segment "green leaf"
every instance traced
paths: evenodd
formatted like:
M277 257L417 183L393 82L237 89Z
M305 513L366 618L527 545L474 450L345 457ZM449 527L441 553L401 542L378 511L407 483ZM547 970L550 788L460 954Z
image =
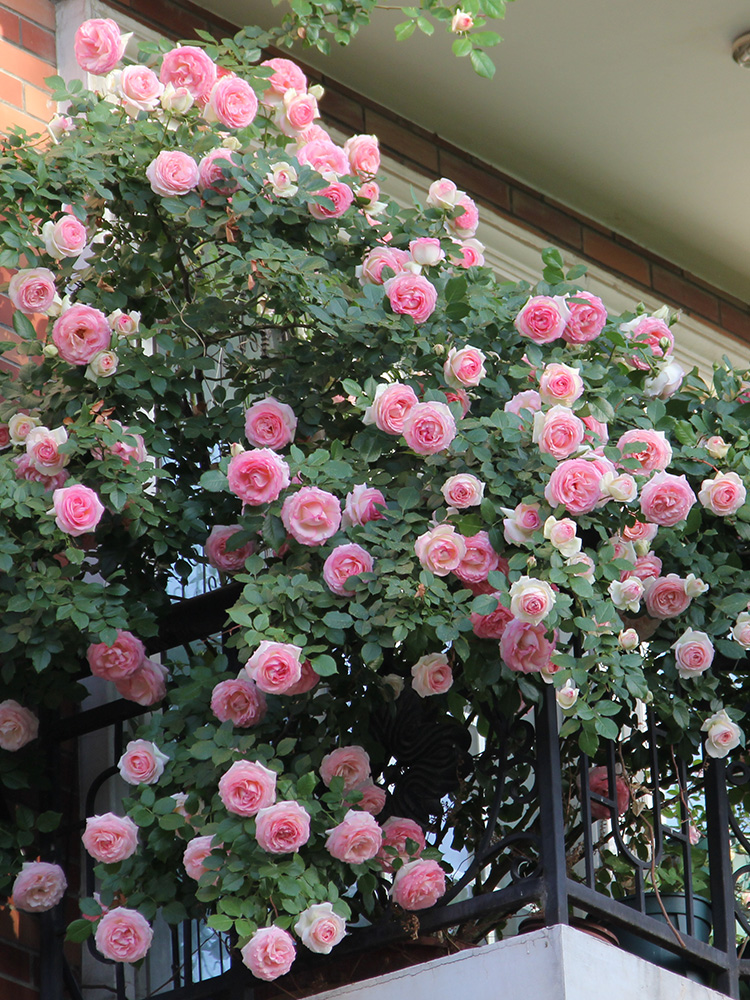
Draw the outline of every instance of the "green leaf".
M347 613L338 611L329 611L323 618L323 623L328 627L338 629L351 627L353 620L352 616Z
M493 79L496 69L490 57L484 52L475 48L471 53L471 62L475 72L481 77L488 79Z
M314 670L321 676L330 676L337 673L337 665L335 660L327 654L324 654L311 659L311 664ZM334 612L326 616L327 619L331 614L337 614Z
M16 332L22 339L31 341L36 340L37 336L35 328L27 316L23 314L20 310L16 310L13 315L13 327Z
M84 919L78 919L71 922L68 926L66 932L66 940L78 943L83 942L93 935L96 926L94 922Z
M396 40L399 42L406 40L412 35L417 24L413 21L405 21L397 25L394 29Z
M228 485L227 476L218 469L211 469L202 475L200 479L200 483L203 488L210 492L222 492L228 490Z

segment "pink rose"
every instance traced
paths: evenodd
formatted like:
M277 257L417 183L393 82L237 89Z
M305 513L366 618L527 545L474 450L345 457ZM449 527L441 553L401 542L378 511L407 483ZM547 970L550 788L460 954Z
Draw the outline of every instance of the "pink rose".
M289 89L302 93L307 90L307 78L301 69L292 61L284 58L272 58L261 63L260 66L270 68L273 72L268 80L269 88L264 92L263 103L268 104L279 101Z
M142 435L131 431L129 427L121 427L122 433L128 437L124 440L117 441L108 449L111 454L121 459L124 464L130 464L131 461L138 463L147 461L149 457L145 447L144 439ZM128 439L133 439L133 443L128 443Z
M305 545L316 546L323 544L338 531L341 521L340 501L334 495L317 487L301 487L298 492L287 497L282 506L281 518L285 528L295 540Z
M37 717L30 711L11 698L0 702L0 749L15 753L28 743L37 738L39 723Z
M497 606L495 611L482 615L472 612L470 618L474 633L478 638L493 639L501 639L507 626L514 618L510 610L501 603L501 596L499 592L493 592L492 596L497 599Z
M308 209L313 218L322 221L339 218L351 207L354 197L352 189L345 183L333 180L327 187L317 191L316 195L327 199L332 203L331 205L309 202Z
M454 438L457 430L455 420L447 404L438 402L415 403L407 413L403 422L403 435L407 445L416 453L422 455L430 455L447 449Z
M245 664L245 670L261 691L273 694L282 694L298 682L301 676L301 647L291 644L264 640Z
M382 825L382 847L377 857L384 871L392 872L394 858L398 857L407 862L420 856L425 847L425 835L420 825L411 819L399 817L391 817ZM411 853L407 848L407 841L413 841L413 846ZM385 849L394 848L395 854Z
M457 9L451 21L451 32L456 33L461 33L469 31L474 25L474 20L471 13Z
M167 197L182 196L198 186L200 179L200 173L197 163L190 155L178 150L162 150L146 169L146 176L154 193Z
M33 913L45 912L51 909L61 901L67 887L67 882L62 868L58 865L44 862L35 861L23 863L21 872L16 876L11 892L13 904L17 910Z
M123 780L132 785L147 784L153 784L157 782L163 773L165 765L169 759L153 742L140 739L128 743L125 751L119 760L117 766Z
M732 638L741 645L744 649L750 649L750 614L746 611L739 614L732 629ZM0 723L0 736L2 731L1 729L2 723Z
M462 268L467 269L474 267L483 266L485 263L484 251L486 247L478 240L471 238L457 243L458 256L451 255L451 262Z
M259 448L281 449L294 440L297 424L297 418L289 405L280 402L271 396L255 402L245 411L245 433L250 443Z
M123 907L117 907L104 914L97 925L95 939L97 950L106 958L116 962L134 963L145 957L150 947L153 935L152 929L145 918L137 911Z
M686 519L693 505L696 501L696 497L689 485L685 476L676 476L660 471L642 488L640 499L641 510L646 520L661 526L673 526Z
M437 301L437 290L426 278L410 271L404 271L385 281L383 286L394 313L411 316L416 324L420 324L426 321L434 311Z
M549 343L561 337L565 328L570 312L564 298L560 296L536 296L529 299L515 319L514 324L520 335L526 337L539 344Z
M445 254L443 250L439 239L426 237L420 237L411 241L409 245L410 254L414 262L421 266L435 266L445 258Z
M466 544L464 538L458 534L452 525L442 524L427 531L415 541L415 553L423 567L438 576L445 576L456 570L466 555Z
M218 787L221 800L227 810L237 815L248 817L254 816L262 809L274 804L276 797L276 773L257 762L241 760L235 762L221 777Z
M118 630L115 642L111 646L104 643L93 644L89 646L86 654L92 674L103 678L107 680L116 681L129 677L142 666L145 659L145 650L142 642L130 632L125 630Z
M198 881L204 873L210 870L203 864L212 851L213 834L193 838L187 845L183 854L183 862L187 875L194 880Z
M144 706L153 706L162 701L166 696L166 682L168 675L167 667L160 663L149 659L144 659L143 663L131 674L125 678L114 679L115 686L119 695L123 698Z
M441 178L430 185L426 202L428 206L440 209L449 209L453 207L461 193L454 182L445 178Z
M485 484L472 474L462 473L450 477L441 488L441 492L447 504L457 509L463 509L480 504L484 495Z
M278 110L275 120L281 131L287 136L294 137L312 125L315 119L320 117L317 99L313 94L296 91L290 88L283 96L281 105ZM340 172L344 173L348 172L348 163L347 169Z
M615 779L615 790L614 797L609 781L608 770L606 766L593 767L589 772L589 789L591 793L610 798L616 798L616 807L617 815L623 815L627 809L630 801L630 790L627 782L623 776L617 775ZM602 803L591 801L590 806L592 820L609 820L613 817L610 808Z
M47 268L20 269L10 279L7 293L14 307L27 315L47 313L54 301L56 293L54 274Z
M620 328L635 346L641 347L647 354L651 354L656 357L662 357L671 352L674 346L674 336L665 322L657 317L643 316L624 324ZM631 363L638 369L645 370L649 367L648 363L636 356L630 359Z
M227 473L229 489L245 503L252 506L257 506L274 501L279 497L282 491L290 485L289 466L272 449L262 448L242 452L234 456L230 461Z
M710 667L714 657L714 647L708 635L704 632L694 630L689 626L671 647L674 651L677 670L680 677L684 679L700 675Z
M746 488L736 472L717 473L712 480L704 480L698 497L701 504L717 516L728 516L736 513L746 500Z
M382 206L379 202L380 189L378 184L373 181L369 181L362 184L356 191L356 197L358 201L362 203L361 207L370 212L378 212L382 210Z
M511 612L515 618L533 625L538 625L544 618L548 616L555 604L555 593L547 582L526 576L522 576L511 585L509 592L511 601L510 608Z
M544 536L549 539L554 548L558 550L563 557L569 558L575 555L580 551L582 543L577 534L577 524L569 518L558 520L551 516L544 523Z
M382 832L375 818L368 812L352 809L347 812L343 821L330 831L325 845L332 857L350 864L360 864L375 857L382 846Z
M285 854L297 852L310 838L310 817L306 810L295 801L284 801L260 809L256 815L256 839L261 849L274 854Z
M123 104L126 112L134 117L141 111L151 111L156 108L164 89L153 70L143 65L131 65L125 67L119 76L117 91L123 100Z
M408 252L400 249L387 247L375 247L364 256L361 266L356 271L360 284L364 285L368 284L381 285L391 276L383 271L393 272L393 276L404 273L411 259Z
M412 680L412 687L420 697L424 697L447 692L452 685L453 681L452 669L446 656L441 653L424 654L411 668Z
M564 505L569 513L574 515L587 513L593 510L602 498L602 494L600 486L602 473L594 462L584 459L567 459L559 464L553 471L545 491L545 497L552 507Z
M672 459L672 449L663 432L646 429L636 428L625 432L617 442L617 446L623 454L624 458L637 460L641 468L634 471L645 473L664 470L670 463Z
M255 977L267 981L272 981L288 973L294 961L296 954L295 944L290 934L278 927L272 926L259 929L241 950L242 961Z
M242 679L234 679L220 682L213 688L210 705L212 713L222 722L231 721L234 726L241 728L253 727L262 721L266 713L266 700L263 693L254 682Z
M354 195L348 185L338 182L338 177L348 173L349 168L348 159L344 150L333 142L327 134L319 137L308 138L298 150L296 156L299 164L308 165L332 184L333 193L318 190L317 195L324 195L332 199L336 209L341 208L339 215L352 203ZM309 204L308 208L316 218L326 218L337 217L330 208L317 205L315 207L320 214L313 213L313 206ZM304 134L309 136L310 128Z
M73 365L88 365L98 352L110 348L111 332L106 316L99 310L87 305L75 305L66 310L54 323L52 331L52 341L57 348L62 359Z
M293 696L303 694L308 692L314 688L320 680L320 676L316 673L308 659L302 661L300 679L283 693L287 696Z
M586 291L576 291L567 303L570 314L562 335L564 340L570 344L581 344L589 342L597 338L602 331L607 321L607 312L600 298Z
M379 489L362 484L354 485L351 492L346 496L345 507L342 518L342 525L346 527L354 525L363 525L371 521L383 519L385 515L386 502L382 493Z
M485 531L481 531L476 534L464 538L466 552L464 557L455 571L456 576L465 583L475 584L487 579L490 572L496 570L499 564L499 557L490 543L489 534Z
M652 553L649 553L636 559L634 568L631 574L643 580L653 577L655 578L660 576L662 569L662 560Z
M552 664L551 656L555 648L555 640L548 640L544 626L514 619L508 623L501 638L500 645L501 657L511 671L527 673L548 670Z
M302 912L294 926L295 931L306 948L318 954L329 954L334 946L342 940L346 932L346 923L344 919L333 911L333 906L329 901L312 905Z
M622 530L622 534L625 539L631 541L639 541L648 542L653 541L658 531L658 525L645 522L634 521L633 523L625 526Z
M179 46L164 54L160 71L160 79L163 84L171 84L176 89L185 87L195 101L207 99L217 78L217 67L204 50L192 46Z
M609 584L608 592L615 607L621 610L625 610L635 613L640 609L640 602L644 592L643 582L636 576L623 574L623 579L619 581L614 580Z
M486 375L486 371L484 367L485 355L478 349L467 345L467 346L459 350L451 348L444 363L444 376L447 383L453 387L460 388L465 386L472 387L478 385Z
M324 756L321 762L320 769L321 780L329 788L334 777L342 777L344 781L343 790L347 792L360 787L370 778L370 758L366 751L360 746L355 745L347 747L341 747Z
M236 129L244 128L251 124L257 114L258 100L254 91L247 81L231 74L220 77L212 87L206 108L206 120L217 120L227 128Z
M53 507L50 513L54 513L57 526L62 531L75 537L94 531L100 521L105 509L94 490L82 485L76 485L59 488L53 491Z
M365 411L363 422L367 425L374 423L380 430L393 435L399 435L403 433L404 420L413 407L419 403L415 392L411 387L400 383L381 384L377 386L372 405Z
M359 800L355 807L376 816L382 811L385 806L387 795L386 790L376 785L371 780L354 790L359 794ZM351 801L353 796L347 796L347 801Z
M660 619L666 619L678 616L686 610L690 603L691 597L686 593L685 581L675 574L669 574L665 577L647 578L644 582L647 613L653 618Z
M136 852L138 844L138 828L130 817L120 817L110 812L105 814L87 818L82 840L84 848L96 861L107 864L119 862L130 857Z
M539 503L530 504L520 503L513 510L502 508L504 513L508 515L503 521L504 538L508 544L520 545L530 541L535 533L542 528L542 523Z
M407 911L415 911L433 906L446 891L445 873L437 861L420 859L404 864L395 875L391 891L393 901Z
M116 371L120 360L114 351L109 350L97 352L92 358L85 372L87 377L95 380L99 378L106 378L112 376Z
M739 745L741 741L742 731L736 724L732 722L726 710L720 710L704 721L701 730L707 732L707 736L705 744L706 753L713 758L720 758L726 756L730 750Z
M16 445L21 445L25 443L28 436L32 430L40 426L41 422L38 417L31 415L24 411L19 411L12 416L8 422L8 428L9 442ZM68 439L66 431L64 440Z
M375 135L354 135L344 143L344 150L348 156L351 173L363 179L367 179L373 176L378 172L380 165L380 156L378 140Z
M584 442L591 443L593 447L607 445L609 438L607 424L598 420L590 415L582 418L587 431L584 435Z
M479 216L476 204L468 195L463 194L456 201L454 207L462 209L461 214L445 219L445 227L452 235L459 239L470 238L474 236L478 227Z
M231 151L223 147L217 147L205 155L198 163L198 185L201 191L210 190L225 196L233 194L239 187L239 182L226 176L232 167L238 165Z
M112 71L123 56L128 37L122 37L118 25L113 19L106 19L90 19L81 24L77 30L74 41L74 52L76 60L81 69L96 75L104 75Z
M356 590L348 589L346 585L348 578L371 572L373 568L373 557L357 543L347 543L336 547L326 559L323 568L323 579L332 592L340 596L355 596Z
M532 440L539 445L540 452L551 455L558 460L566 459L581 446L584 436L584 423L568 408L557 404L545 413L538 412L535 416Z
M243 529L238 525L227 526L223 525L215 525L206 541L204 551L209 564L220 571L231 574L239 572L244 569L246 559L256 551L256 545L252 540L239 547L228 550L226 546L230 539Z
M539 384L539 394L542 400L551 405L558 404L567 407L572 407L573 403L584 393L583 381L579 369L560 363L553 362L545 365Z
M520 417L523 410L535 413L541 410L542 406L541 395L535 390L526 390L516 394L504 404L504 412L512 412Z
M86 227L73 215L65 212L56 222L48 221L42 226L42 235L47 253L56 258L67 257L78 257L86 247L88 237Z

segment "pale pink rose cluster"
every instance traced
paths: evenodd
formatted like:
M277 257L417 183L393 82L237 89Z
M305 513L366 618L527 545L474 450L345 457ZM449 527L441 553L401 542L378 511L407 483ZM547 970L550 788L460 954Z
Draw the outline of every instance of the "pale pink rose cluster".
M442 178L430 184L426 203L429 207L450 213L446 218L444 224L449 234L459 239L468 239L475 236L479 221L478 210L473 200L448 179Z
M672 448L665 436L664 432L646 428L634 428L623 433L617 442L617 446L622 453L624 458L637 461L640 468L633 470L636 474L646 474L665 470L672 461Z
M451 688L453 681L452 668L446 655L442 653L431 653L421 657L411 668L412 680L412 687L421 698L447 692Z
M361 796L355 807L376 816L385 805L386 791L373 783L371 776L369 755L361 746L353 746L336 748L324 757L321 763L320 774L324 783L328 788L335 777L343 777L343 791L348 799L350 792L357 792Z
M441 492L447 505L460 510L480 504L484 496L485 484L472 474L468 473L461 473L448 478L441 488Z
M373 815L360 809L349 809L341 823L329 831L325 845L331 856L346 863L356 865L361 864L376 857L382 846L382 830Z
M744 611L739 614L732 629L732 638L741 645L744 649L750 649L750 612Z
M204 863L213 850L212 843L213 835L197 836L190 840L183 853L183 865L188 876L196 881L209 870Z
M272 981L289 972L296 956L296 949L292 936L286 931L274 925L258 929L250 940L241 950L243 963L255 977L267 981Z
M74 41L74 54L80 68L95 75L103 75L109 73L117 64L122 59L129 36L122 36L117 22L108 19L90 19L81 24L77 30Z
M560 462L553 471L545 490L545 498L552 507L564 506L568 512L573 515L589 513L608 498L602 489L602 479L607 472L617 473L611 462L604 458L595 454L590 457L570 458Z
M177 91L185 87L193 100L202 103L207 100L217 79L218 72L215 64L203 49L193 46L177 46L165 54L162 60L159 76L161 82L166 85L170 85Z
M84 848L96 861L107 864L117 863L130 857L136 852L138 844L138 828L130 817L120 817L110 812L87 818L82 840Z
M200 174L198 164L192 156L179 150L162 150L146 169L146 176L153 192L164 197L180 197L197 188L200 180Z
M80 484L56 488L53 493L53 506L50 512L55 518L55 522L60 530L74 537L94 531L104 513L105 509L96 492L92 489Z
M351 206L354 200L354 194L351 188L345 182L333 181L326 187L321 189L316 192L317 197L325 199L324 203L316 202L308 202L308 209L313 217L321 222L342 217Z
M433 906L446 891L445 873L437 861L420 859L404 864L395 875L391 891L393 901L407 911L417 911Z
M245 817L253 817L262 809L274 804L276 800L276 786L277 776L275 772L256 761L241 760L234 762L219 780L219 795L224 806L230 812Z
M541 452L548 454L559 460L566 459L580 448L584 440L585 426L582 420L574 414L571 409L563 405L555 405L545 412L537 412L534 417L532 441L538 445Z
M232 73L228 73L223 75L215 82L210 91L203 116L209 121L217 121L226 128L236 130L248 127L255 119L258 109L258 99L251 85L245 80Z
M147 784L155 784L163 774L165 766L169 759L153 742L141 739L128 742L124 752L117 763L118 770L123 780L132 785Z
M676 574L671 573L663 577L649 577L644 580L644 588L647 612L651 617L663 620L679 616L687 609L693 598L705 592L709 588L702 581L697 579L691 574L685 579L681 578Z
M677 670L680 677L684 679L698 676L708 670L714 658L714 646L706 632L694 630L689 626L671 647L674 651Z
M342 517L342 527L349 527L355 525L362 526L370 521L379 520L385 517L386 502L382 492L374 487L370 487L366 484L359 484L354 486L351 492L346 496L344 509Z
M392 310L395 314L410 316L418 326L423 323L434 313L437 302L437 290L433 284L422 275L407 270L399 273L385 281L383 285Z
M88 244L88 234L85 225L71 213L65 212L56 221L50 220L44 223L41 234L45 245L46 252L58 260L64 257L71 258L77 258L82 254Z
M137 911L126 907L117 907L103 914L98 923L95 933L95 942L98 951L106 958L116 962L134 963L144 958L150 948L153 936L153 931L145 917Z
M300 681L302 674L302 648L293 644L263 640L245 664L245 670L250 678L262 692L269 694L287 694Z
M647 521L662 526L671 527L686 519L692 507L696 501L696 497L685 476L676 476L662 471L653 476L642 488L640 498L640 506L642 514Z
M473 632L477 637L487 639L501 639L507 626L514 619L510 609L505 607L502 602L502 595L498 592L491 592L490 596L494 597L498 603L495 610L487 614L481 615L472 611L470 616Z
M323 579L331 591L339 596L350 597L355 595L357 591L347 586L347 581L353 577L372 572L374 564L373 556L357 543L347 543L335 547L325 561L323 569Z
M507 667L514 672L530 673L535 672L554 672L554 666L551 658L556 646L556 637L550 640L543 625L531 623L512 618L503 631L500 643L500 654Z
M635 613L640 609L640 603L644 593L644 585L641 579L634 575L630 575L621 580L615 580L610 583L608 591L614 605L619 610L625 610Z
M487 374L484 365L485 355L478 349L468 345L460 349L451 347L444 363L444 376L447 383L454 388L476 387Z
M743 733L739 726L731 720L726 710L722 709L705 720L701 728L706 734L705 748L708 755L713 758L725 757L729 752L743 741Z
M275 451L281 450L294 440L297 424L297 418L291 407L269 396L255 402L245 411L245 432L249 441L254 447L271 449Z
M21 705L13 699L6 699L0 703L0 749L12 752L16 752L28 743L37 738L39 722L33 712Z
M738 474L734 472L723 473L717 472L713 479L703 481L698 497L702 506L718 516L724 517L733 515L744 505L747 493L744 485Z
M49 269L41 267L22 269L16 272L10 279L7 293L13 306L26 315L41 314L49 315L54 306L56 298L55 276Z
M546 344L562 337L570 314L565 298L561 296L531 296L517 315L513 323L520 335L528 338L538 344Z
M239 187L239 181L227 176L238 164L232 150L220 146L215 148L204 155L198 163L198 186L201 192L209 190L219 195L230 197Z
M310 815L297 801L283 801L259 808L255 816L256 824L256 839L261 849L273 854L285 854L297 852L310 838Z
M392 872L394 859L399 858L405 862L418 858L425 848L426 844L425 834L421 826L414 820L401 817L390 817L382 826L382 844L377 858L385 872ZM413 845L410 850L409 841Z
M259 506L276 500L284 489L290 485L289 465L270 448L256 448L246 451L241 451L232 457L227 472L229 490L250 506Z
M423 567L438 576L445 576L452 572L455 572L466 555L466 541L456 530L454 526L447 524L440 524L424 533L415 541L415 553Z
M40 861L24 863L20 873L16 876L11 892L12 902L16 909L31 913L47 912L61 901L67 888L67 883L64 872L59 865Z
M534 534L542 528L541 508L538 503L527 504L519 503L514 509L502 508L503 512L506 516L503 521L504 538L508 544L522 545L528 543L533 538Z
M539 395L543 402L553 406L558 405L570 408L576 400L582 396L584 391L584 385L579 369L567 365L563 363L553 362L545 365L539 380Z
M523 575L511 585L509 593L511 601L510 608L514 618L532 625L539 625L541 621L549 615L555 605L555 594L550 585L545 581Z
M575 522L568 518L558 520L553 516L549 516L544 523L544 535L564 558L569 558L579 553L582 545L581 539L577 535L577 526Z
M415 392L411 387L400 383L381 383L376 390L372 405L366 409L363 418L365 424L374 424L381 430L394 436L402 434L407 445L418 454L425 455L434 454L447 449L457 433L456 422L447 403L435 402L419 402Z
M313 486L308 486L287 497L282 505L281 520L288 533L299 543L308 546L319 546L335 535L341 524L341 507L339 499L329 492Z
M659 316L638 316L630 321L620 325L620 330L631 343L652 357L661 358L672 353L674 346L674 336L666 322ZM633 355L629 360L634 367L645 371L650 367L649 363L639 355Z
M90 645L87 651L87 657L92 673L114 683L121 697L145 706L155 705L166 696L167 667L146 657L143 643L129 631L119 629L114 644L99 643Z
M481 584L488 579L489 573L497 569L500 564L500 556L494 549L490 541L489 534L485 531L481 531L472 536L464 536L465 553L459 564L454 571L455 575L471 589L473 586Z
M247 679L238 678L219 682L213 689L210 704L211 712L222 722L231 721L233 725L239 728L247 728L257 725L265 716L267 708L265 696L256 683Z
M346 922L343 917L335 913L333 906L329 901L312 905L302 912L294 926L294 930L305 947L317 954L329 954L334 946L342 940L346 933Z
M88 305L80 304L71 306L63 311L52 327L52 341L62 359L70 364L80 366L89 365L98 354L109 349L111 341L111 329L106 315L98 309Z

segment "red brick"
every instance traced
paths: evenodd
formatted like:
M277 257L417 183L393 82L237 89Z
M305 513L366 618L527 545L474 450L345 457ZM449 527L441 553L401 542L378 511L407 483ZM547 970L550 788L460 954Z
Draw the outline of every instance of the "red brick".
M56 21L55 10L55 4L49 0L2 0L2 5L49 29L54 30Z
M660 266L653 264L652 269L652 283L654 290L665 296L686 310L707 318L716 324L719 320L719 303L716 296L697 286L685 278Z
M18 48L0 39L0 64L7 72L41 88L45 86L44 81L46 77L53 75L54 67L33 55Z
M210 30L210 27L204 16L181 7L177 8L166 0L132 0L132 10L141 16L147 22L161 27L177 25L179 38L190 38L195 36L196 29L204 30Z
M511 205L510 185L499 176L487 169L451 152L439 150L439 174L450 179L472 196L477 198L504 211L510 211Z
M733 307L729 303L722 301L720 304L720 324L723 330L732 334L746 342L750 342L750 314L746 311L742 311Z
M21 18L21 45L40 58L50 62L53 66L56 65L56 49L54 33L28 20Z
M15 983L11 983L0 977L0 996L9 998L7 1000L25 1000L40 1000L39 993L36 989L25 986Z
M0 940L7 941L31 950L37 950L39 946L39 934L38 921L32 914L22 914L18 911L13 910L8 906L0 909ZM17 339L14 334L11 339Z
M618 242L588 228L583 227L583 251L586 256L605 267L622 274L645 286L650 288L650 266L648 261L642 256L622 246Z
M39 132L41 125L40 121L9 105L0 103L0 133L8 132L12 126L16 125L22 127L28 134L35 134Z
M513 190L512 195L512 212L515 217L523 220L539 231L576 249L581 249L581 225L568 214L560 211L547 203L538 196L531 195L519 190Z
M438 169L438 151L434 140L423 138L414 126L409 126L408 123L400 124L394 119L365 108L365 130L378 136L381 146L392 154L394 158L400 161L409 160L423 173L434 176Z
M0 96L4 102L15 105L20 108L23 106L23 86L20 80L9 76L0 69Z
M31 957L30 953L5 942L0 942L0 976L30 984L32 980Z
M18 16L14 13L0 6L0 37L11 43L19 43L20 39L20 22Z
M24 85L24 110L29 114L39 119L46 124L52 116L54 112L53 107L48 104L49 98L49 92L40 90L29 85Z
M324 97L321 102L321 110L325 121L332 119L351 130L353 134L363 133L365 128L365 114L362 105L339 92L331 87L326 85Z

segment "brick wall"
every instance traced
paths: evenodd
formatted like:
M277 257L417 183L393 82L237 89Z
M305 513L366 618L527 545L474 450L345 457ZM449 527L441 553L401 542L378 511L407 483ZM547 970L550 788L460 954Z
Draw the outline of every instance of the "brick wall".
M31 132L38 131L50 118L44 79L55 73L55 8L52 0L0 0L0 131L5 131L12 125L19 125Z

